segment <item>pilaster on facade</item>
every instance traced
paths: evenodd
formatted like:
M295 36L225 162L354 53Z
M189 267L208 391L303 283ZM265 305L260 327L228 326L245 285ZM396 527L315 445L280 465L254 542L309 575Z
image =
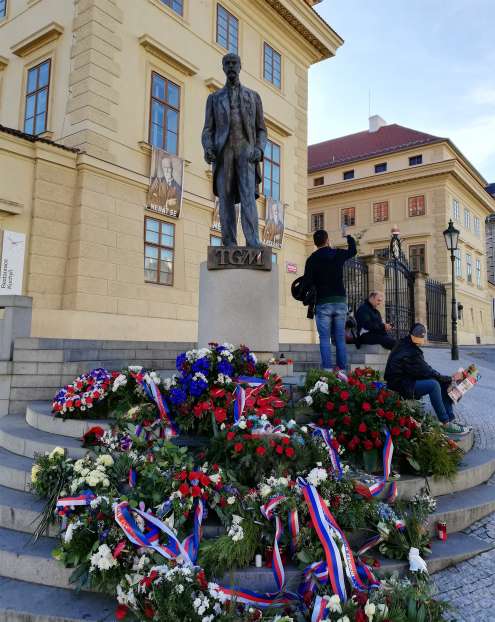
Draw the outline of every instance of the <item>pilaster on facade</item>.
M78 148L87 153L106 160L114 160L111 143L116 137L119 130L116 111L119 101L119 93L118 82L121 75L122 47L121 29L123 21L123 12L115 0L75 0L75 18L73 24L73 42L71 50L71 66L69 96L67 103L67 118L69 125L65 132L64 143Z

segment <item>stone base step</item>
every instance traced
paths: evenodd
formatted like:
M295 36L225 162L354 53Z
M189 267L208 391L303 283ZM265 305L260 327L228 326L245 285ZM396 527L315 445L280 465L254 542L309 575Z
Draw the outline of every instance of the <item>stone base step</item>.
M80 439L92 426L100 426L106 429L110 427L108 420L88 419L84 420L66 419L65 420L59 417L54 417L51 410L51 403L39 401L30 403L26 409L26 421L30 427L49 433Z
M447 526L447 533L449 534L461 531L472 525L474 523L495 511L495 486L490 484L484 484L456 493L442 496L437 499L437 507L435 513L431 516L430 525L430 532L432 535L436 534L436 523L439 521L445 522Z
M51 451L57 446L67 449L68 453L71 457L79 458L84 456L87 450L81 447L80 441L66 436L62 436L41 431L31 427L26 423L25 416L19 415L9 415L0 419L0 446L16 454L32 458L36 455Z
M112 622L116 619L114 615L117 602L112 598L97 594L79 593L70 590L39 585L10 578L0 577L0 621L5 622Z
M0 447L0 485L22 491L26 491L30 489L31 471L33 460L26 457L20 456Z

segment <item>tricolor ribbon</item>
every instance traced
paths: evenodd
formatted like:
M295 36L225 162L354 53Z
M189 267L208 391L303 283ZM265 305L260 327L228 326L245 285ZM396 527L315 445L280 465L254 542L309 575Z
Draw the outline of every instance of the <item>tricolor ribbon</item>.
M135 373L131 372L131 374L139 385L140 385L150 400L154 402L158 409L160 417L169 431L169 435L173 437L178 436L179 432L178 428L172 418L166 402L157 386L148 373L143 370L139 373Z
M200 543L202 532L202 525L205 515L205 508L202 498L195 501L193 525L193 533L186 538L183 542L184 548L193 562L196 563L198 556Z
M279 593L285 588L285 570L282 561L279 548L279 543L283 533L282 521L279 516L275 514L275 509L280 503L286 499L282 494L271 499L260 508L261 512L266 519L270 521L275 517L275 533L273 549L272 564L272 568Z
M311 620L311 622L320 622L326 618L329 612L328 607L328 601L324 598L318 595L315 598L315 600Z
M136 486L137 478L136 470L132 467L130 467L128 475L128 483L129 487L133 488Z
M289 525L290 545L291 555L294 556L296 552L297 548L300 526L299 528L299 521L298 512L296 508L289 510L288 521Z
M336 475L337 480L340 481L343 476L343 471L339 455L337 450L334 446L332 442L334 439L332 430L328 428L322 428L318 427L314 424L310 424L309 426L313 431L313 436L321 436L327 448L333 469Z
M83 492L76 496L74 496L59 498L56 503L56 507L60 516L64 516L72 507L83 506L89 506L92 500L96 499L96 495L89 490Z
M268 370L266 371L262 379L261 377L247 376L240 376L235 379L237 385L234 394L235 399L234 402L234 422L237 424L244 412L246 401L248 398L255 397L267 383L270 374ZM247 390L241 385L245 384L249 385Z

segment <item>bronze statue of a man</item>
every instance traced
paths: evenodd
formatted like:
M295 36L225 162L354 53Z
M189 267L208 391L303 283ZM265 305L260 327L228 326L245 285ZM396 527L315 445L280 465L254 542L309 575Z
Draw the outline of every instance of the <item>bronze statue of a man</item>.
M241 85L239 79L241 61L238 55L230 53L223 57L223 69L227 78L226 85L208 97L202 140L206 161L213 166L213 184L214 194L219 197L219 209L223 246L237 246L235 203L241 203L241 222L247 246L257 248L261 246L259 238L256 200L259 195L259 184L261 180L260 163L263 159L266 142L266 132L261 99L259 94Z

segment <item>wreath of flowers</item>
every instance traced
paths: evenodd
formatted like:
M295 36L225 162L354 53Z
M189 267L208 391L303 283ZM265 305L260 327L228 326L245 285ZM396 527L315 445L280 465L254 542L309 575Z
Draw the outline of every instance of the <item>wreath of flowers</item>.
M112 381L118 374L110 372L103 368L96 368L87 373L81 374L75 380L58 391L52 402L52 411L54 415L65 418L69 416L72 418L90 418L98 416L97 408L108 396Z

